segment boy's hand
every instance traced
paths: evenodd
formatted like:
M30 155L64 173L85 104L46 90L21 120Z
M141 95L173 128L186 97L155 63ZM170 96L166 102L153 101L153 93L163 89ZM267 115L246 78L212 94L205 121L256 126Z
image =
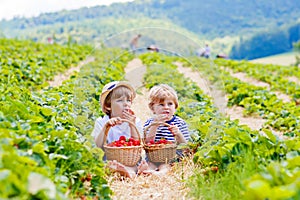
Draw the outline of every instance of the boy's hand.
M127 109L123 111L123 118L128 120L135 124L136 117L134 112L130 109Z
M120 117L116 117L109 119L107 122L107 124L111 125L109 126L113 126L117 125L122 124L122 121Z
M178 134L182 134L181 133L179 129L176 125L172 124L168 127L168 128L174 136L175 137L180 135Z
M172 134L173 134L176 139L176 141L178 144L182 143L186 143L186 141L183 135L180 131L178 127L176 125L172 124L168 127L168 128Z

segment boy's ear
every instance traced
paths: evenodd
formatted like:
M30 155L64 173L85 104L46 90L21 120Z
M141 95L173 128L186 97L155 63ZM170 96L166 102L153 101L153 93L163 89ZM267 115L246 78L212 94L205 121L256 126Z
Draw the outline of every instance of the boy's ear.
M152 114L156 114L153 108L154 107L150 107L150 110L154 113Z

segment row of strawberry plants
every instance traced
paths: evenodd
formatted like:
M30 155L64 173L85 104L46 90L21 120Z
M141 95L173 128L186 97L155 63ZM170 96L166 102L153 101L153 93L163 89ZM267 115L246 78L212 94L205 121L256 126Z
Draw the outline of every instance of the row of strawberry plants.
M295 101L298 105L300 102L300 85L298 85L294 82L288 80L288 77L294 76L300 79L300 70L297 66L291 67L272 65L256 64L243 61L237 62L239 61L225 60L220 60L216 59L215 64L223 66L234 70L234 72L242 72L247 73L250 77L254 77L259 80L265 82L269 84L272 91L280 91L291 96L293 101Z
M267 119L266 127L269 126L273 127L275 129L285 132L286 135L294 136L300 134L299 130L300 128L300 108L293 102L285 103L281 100L274 94L262 87L254 86L248 83L240 81L239 79L230 76L230 74L222 69L223 64L218 65L214 65L214 63L209 63L200 59L196 58L190 58L194 64L193 68L205 74L212 80L216 82L218 78L224 85L224 89L228 97L228 106L236 105L244 107L246 115L257 114L263 118ZM189 63L185 63L186 65L190 65Z
M202 176L203 173L207 173L207 168L196 173L190 180L191 193L195 198L199 198L230 199L236 199L245 198L252 199L259 196L263 186L252 187L256 182L258 177L263 177L259 174L271 174L272 180L259 180L270 189L265 194L266 198L272 198L276 197L278 189L282 191L281 197L284 195L293 198L297 197L297 191L299 190L297 176L299 172L299 168L297 164L291 164L299 158L299 140L278 141L272 133L265 131L269 138L260 135L257 131L253 131L244 126L238 126L235 121L230 121L227 119L216 115L217 112L211 112L212 107L206 105L212 105L204 100L197 95L189 95L190 93L201 94L200 89L195 86L186 80L176 71L176 67L172 66L173 59L167 58L160 55L150 55L141 58L148 65L148 72L145 78L146 86L149 86L161 83L167 83L171 85L178 91L187 91L181 94L181 106L178 111L178 115L182 116L198 134L198 140L193 142L192 147L198 147L197 151L194 157L195 163L201 163L202 167L217 165L220 169L221 173L208 179ZM272 174L271 167L277 163L282 164L287 162L289 163L288 171L291 175L290 179L286 178L281 182L273 182L277 179L285 174L280 172L276 174ZM232 180L229 185L218 188L218 182L223 182L227 183ZM207 192L213 188L220 189L211 193ZM184 59L174 58L182 62ZM247 162L248 166L244 167Z
M264 75L272 74L276 76L281 76L285 77L294 76L298 78L300 78L300 71L298 67L296 66L285 66L270 64L261 64L244 61L225 60L221 59L217 59L213 61L217 64L219 63L225 66L227 66L235 68L238 70L240 70L237 68L241 68L245 69L246 72L248 67L249 71L249 72L256 69L264 71L268 74L266 74ZM255 73L254 71L252 72Z
M0 39L0 76L1 82L6 83L4 84L18 86L20 85L34 89L40 89L47 86L47 80L51 80L57 74L72 66L77 65L79 61L84 60L86 56L90 54L92 50L91 47L87 46L72 45L67 47L54 44L53 45L31 42L33 41L21 41L13 39Z
M61 199L83 197L110 199L111 192L107 185L102 159L103 153L100 149L95 148L89 137L94 120L100 113L97 98L104 84L110 81L122 78L124 72L120 66L107 66L106 59L118 57L119 52L106 51L96 55L97 60L92 64L84 67L81 73L60 87L44 90L40 93L31 91L24 87L12 86L8 88L9 92L2 93L1 105L3 109L0 113L1 144L0 148L2 153L0 157L1 178L0 183L5 186L0 189L1 198L42 199ZM81 95L82 88L84 88L88 95Z
M280 141L268 131L264 130L268 136L270 141L277 146L276 151L273 152L283 158L278 161L271 162L267 159L266 161L270 162L265 168L263 172L256 174L249 179L245 181L246 189L247 187L246 196L250 199L263 199L272 197L272 199L280 199L292 197L291 199L295 199L299 198L299 181L297 177L299 173L299 164L295 164L299 158L299 137L289 139L288 141ZM290 108L289 104L278 103L279 100L273 95L268 94L268 91L263 90L263 88L252 87L235 79L233 81L229 74L227 74L217 66L209 67L209 63L206 61L202 61L198 59L195 59L195 63L199 63L196 68L206 72L207 76L213 76L212 80L216 81L216 79L222 77L226 89L230 88L231 94L241 98L240 100L237 98L233 98L238 102L243 102L243 99L252 99L252 106L258 103L257 98L262 105L266 104L269 109L273 107L267 103L274 102L275 106L272 111L278 113L277 117L286 117L286 121L292 121L288 112L284 110L288 110L292 112L292 119L294 119L300 115L295 114L296 112L293 102ZM235 81L239 84L231 86L227 84ZM257 110L263 111L265 106L261 106L264 108L257 106ZM299 134L299 127L295 126L294 131ZM249 104L243 103L242 105L249 108ZM291 123L286 125L289 127L294 124ZM269 123L272 123L272 119L269 118ZM283 180L280 182L276 181L279 179ZM214 67L214 71L209 71ZM287 177L287 173L292 176ZM269 101L270 97L274 100ZM286 116L282 116L285 112ZM269 148L269 144L265 146ZM223 66L221 62L220 66ZM247 88L244 91L243 88ZM216 70L218 74L216 75Z

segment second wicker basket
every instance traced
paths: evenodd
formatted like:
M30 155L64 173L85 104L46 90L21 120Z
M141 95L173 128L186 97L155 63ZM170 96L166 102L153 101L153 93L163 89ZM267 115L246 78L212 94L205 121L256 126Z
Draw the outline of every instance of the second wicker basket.
M144 142L144 147L146 154L148 158L151 162L168 163L168 162L176 157L176 150L177 146L175 143L169 144L161 144L149 145ZM165 123L155 123L155 122L151 124L144 129L144 140L145 142L146 136L146 134L149 128L154 125L159 125L170 126L169 124Z

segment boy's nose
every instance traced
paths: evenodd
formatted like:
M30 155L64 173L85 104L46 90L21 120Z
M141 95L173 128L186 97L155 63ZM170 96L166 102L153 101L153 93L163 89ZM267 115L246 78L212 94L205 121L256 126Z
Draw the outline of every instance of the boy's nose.
M170 105L166 104L162 107L167 108L169 108L169 106Z
M128 106L132 103L130 102L126 101L125 100L124 105Z

